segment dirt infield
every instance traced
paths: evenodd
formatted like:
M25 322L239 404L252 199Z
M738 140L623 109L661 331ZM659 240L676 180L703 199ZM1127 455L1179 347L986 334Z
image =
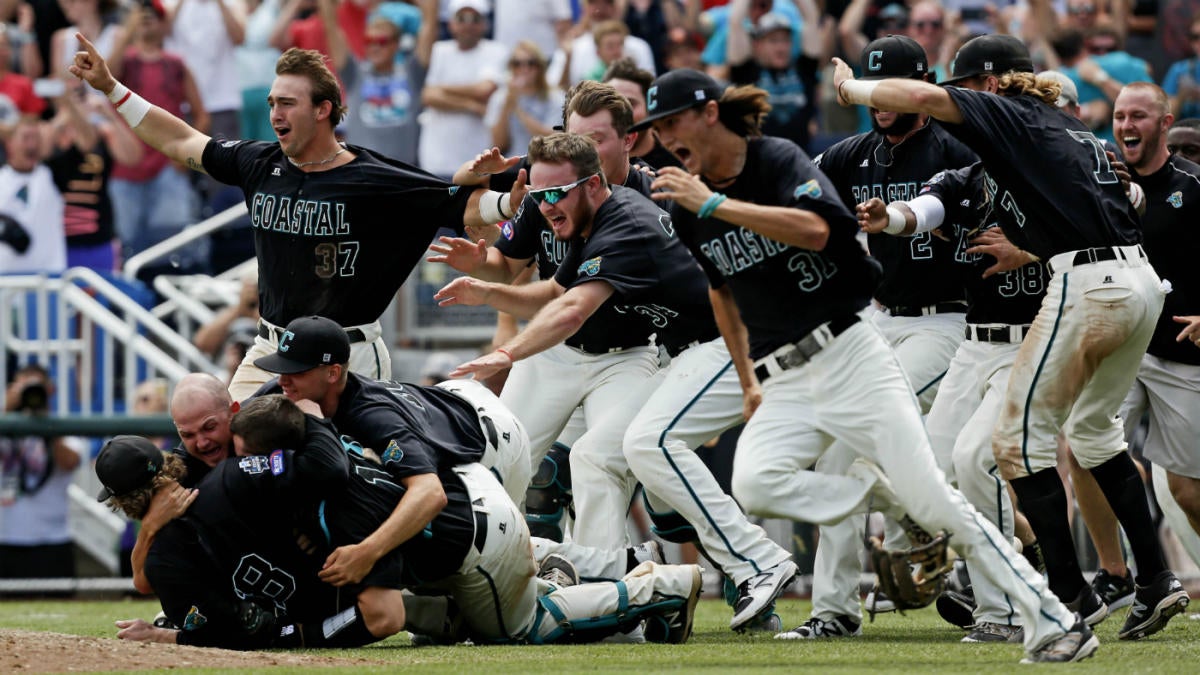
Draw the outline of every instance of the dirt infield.
M23 673L125 671L198 668L243 669L277 667L289 668L350 666L379 663L365 659L350 659L286 653L246 652L172 645L131 642L110 638L95 638L53 633L0 629L0 673Z

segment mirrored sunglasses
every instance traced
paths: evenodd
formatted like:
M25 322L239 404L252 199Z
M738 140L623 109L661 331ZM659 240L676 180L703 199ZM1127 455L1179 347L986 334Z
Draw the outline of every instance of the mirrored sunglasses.
M543 202L553 205L565 198L569 192L599 174L593 174L566 185L548 187L529 191L529 196L534 199L535 203L540 204Z

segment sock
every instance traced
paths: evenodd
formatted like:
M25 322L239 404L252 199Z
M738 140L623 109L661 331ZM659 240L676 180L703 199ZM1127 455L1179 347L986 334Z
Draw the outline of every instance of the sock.
M382 639L370 633L356 604L318 623L297 624L303 632L302 643L307 648L344 648L362 646Z
M1085 584L1074 548L1072 535L1066 515L1067 511L1066 494L1060 477L1053 466L1032 475L1011 480L1010 483L1019 500L1021 510L1026 516L1040 546L1048 577L1050 589L1065 603L1074 601Z
M1098 466L1090 469L1122 527L1130 544L1136 564L1137 574L1135 581L1140 586L1149 585L1157 575L1167 568L1149 509L1145 487L1130 456L1124 451Z

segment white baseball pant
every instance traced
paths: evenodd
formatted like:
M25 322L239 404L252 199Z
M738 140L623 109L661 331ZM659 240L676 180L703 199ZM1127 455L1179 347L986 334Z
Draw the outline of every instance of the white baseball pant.
M485 451L480 463L494 472L510 497L519 508L523 507L530 479L529 440L522 424L512 411L482 383L472 379L458 379L437 383L437 387L451 392L468 402L479 416L486 443ZM495 431L495 443L491 437L491 430Z

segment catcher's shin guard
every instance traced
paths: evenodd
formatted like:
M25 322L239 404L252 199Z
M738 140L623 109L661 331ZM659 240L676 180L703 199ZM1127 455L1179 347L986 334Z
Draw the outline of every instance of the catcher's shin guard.
M544 458L532 480L526 496L526 519L531 535L559 542L563 541L562 522L563 515L572 506L571 478L569 460L570 448L556 441Z
M901 551L887 551L877 537L871 537L871 559L877 575L878 587L894 604L898 611L925 607L934 602L946 588L946 578L953 566L948 554L948 543L950 535L940 532L926 543ZM875 612L872 607L867 607L873 622Z
M656 511L652 508L649 499L643 490L643 501L645 509L651 520L651 532L662 540L675 543L697 543L699 538L695 528L685 518L675 511Z

